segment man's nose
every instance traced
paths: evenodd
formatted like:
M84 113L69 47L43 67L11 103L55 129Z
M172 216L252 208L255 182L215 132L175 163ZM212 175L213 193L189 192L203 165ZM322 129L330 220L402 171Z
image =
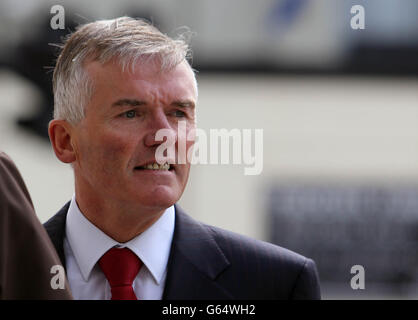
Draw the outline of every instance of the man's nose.
M149 147L157 146L161 144L166 141L176 141L177 137L177 133L175 129L169 121L165 113L161 111L158 111L153 114L150 120L149 125L149 130L145 137L145 145Z

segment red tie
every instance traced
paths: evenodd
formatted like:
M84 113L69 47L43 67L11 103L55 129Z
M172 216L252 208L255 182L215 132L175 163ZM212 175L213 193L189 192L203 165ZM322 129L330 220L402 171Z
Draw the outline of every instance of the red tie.
M142 265L141 261L129 248L112 248L104 254L99 260L99 264L111 287L111 300L138 300L133 290L132 284Z

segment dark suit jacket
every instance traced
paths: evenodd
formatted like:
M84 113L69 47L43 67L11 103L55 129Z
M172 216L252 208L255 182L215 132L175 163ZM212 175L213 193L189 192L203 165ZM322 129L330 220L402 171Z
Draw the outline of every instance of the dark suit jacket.
M175 209L176 214L174 235L169 259L165 290L163 294L163 299L173 300L180 299L308 299L320 299L320 291L318 274L313 261L286 249L264 242L256 240L215 227L203 224L193 219L185 213L176 204ZM65 259L63 248L63 240L65 233L65 223L69 202L61 210L44 225L64 265Z
M51 268L55 265L62 265L48 236L37 217L34 210L30 196L23 180L18 170L10 158L0 151L0 299L72 299L67 285L62 289L52 289L51 282L56 275L51 273Z

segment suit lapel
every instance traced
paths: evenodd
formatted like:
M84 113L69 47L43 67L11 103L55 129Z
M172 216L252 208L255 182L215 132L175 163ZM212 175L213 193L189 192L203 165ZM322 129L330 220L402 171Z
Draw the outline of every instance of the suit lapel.
M182 209L176 206L176 217L175 228L168 266L167 276L163 299L171 300L182 299L231 299L234 297L216 282L216 278L229 266L229 262L222 252L209 230L205 226L194 220L183 212Z

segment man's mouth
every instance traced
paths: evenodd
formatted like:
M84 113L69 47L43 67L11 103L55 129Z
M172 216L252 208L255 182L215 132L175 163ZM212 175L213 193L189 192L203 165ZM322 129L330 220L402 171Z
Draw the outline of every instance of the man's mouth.
M139 166L135 167L135 170L156 170L171 171L173 170L173 166L167 163L161 164L161 165L157 163L151 163L143 166Z

